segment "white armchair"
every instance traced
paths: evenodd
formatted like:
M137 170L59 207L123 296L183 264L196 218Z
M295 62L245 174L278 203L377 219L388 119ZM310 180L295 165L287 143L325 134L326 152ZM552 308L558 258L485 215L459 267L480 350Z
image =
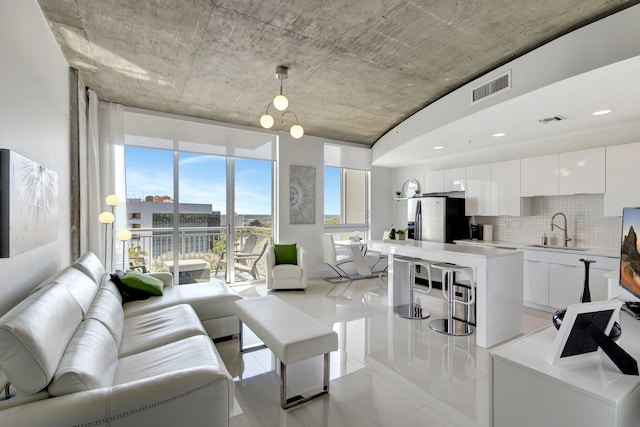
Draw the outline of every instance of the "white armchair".
M266 270L266 281L267 289L305 289L307 286L306 262L307 264L305 249L301 246L296 244L297 265L291 264L276 264L275 245L268 245L265 252Z

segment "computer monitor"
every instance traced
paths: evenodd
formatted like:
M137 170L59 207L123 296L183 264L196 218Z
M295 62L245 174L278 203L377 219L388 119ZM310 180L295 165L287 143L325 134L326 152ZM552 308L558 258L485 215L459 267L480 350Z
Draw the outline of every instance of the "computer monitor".
M619 285L635 297L640 299L640 257L638 236L637 233L640 233L640 207L634 208L623 208L620 264L619 281Z

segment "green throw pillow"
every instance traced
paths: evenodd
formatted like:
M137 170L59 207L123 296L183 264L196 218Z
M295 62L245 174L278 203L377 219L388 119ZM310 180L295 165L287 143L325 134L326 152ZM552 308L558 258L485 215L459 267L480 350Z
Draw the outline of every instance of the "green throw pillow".
M296 244L275 244L274 247L275 257L275 261L276 265L283 264L292 264L297 265L297 251Z
M129 269L121 279L121 282L128 287L145 292L153 296L161 296L163 292L164 283L159 279L149 275L131 270Z

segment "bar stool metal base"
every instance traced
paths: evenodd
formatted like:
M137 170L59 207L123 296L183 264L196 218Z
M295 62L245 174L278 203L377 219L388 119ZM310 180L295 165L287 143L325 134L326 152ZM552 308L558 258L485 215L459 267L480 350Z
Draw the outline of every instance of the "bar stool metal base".
M414 303L415 304L408 304L397 306L393 308L394 315L404 318L411 319L424 319L429 317L430 313L419 305Z
M434 331L440 333L453 336L464 336L469 335L473 333L473 326L461 321L454 319L434 319L429 323L429 327Z

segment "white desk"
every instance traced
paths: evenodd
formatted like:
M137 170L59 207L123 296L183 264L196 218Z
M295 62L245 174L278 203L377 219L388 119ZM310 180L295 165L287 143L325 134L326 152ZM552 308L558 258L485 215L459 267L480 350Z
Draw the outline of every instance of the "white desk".
M394 256L398 255L439 262L447 262L469 267L474 270L476 282L476 325L475 332L477 345L487 348L519 335L523 330L523 256L522 252L512 250L482 247L476 247L442 243L409 240L405 241L387 241L371 240L367 245L370 250L377 251L388 255L388 273L389 281L388 304L393 307L409 303L409 274L407 263L395 263Z
M365 260L362 250L368 245L361 241L342 240L340 241L335 241L334 244L338 246L341 246L349 248L356 267L356 271L363 277L368 277L372 275L372 272Z
M633 427L640 425L640 377L622 374L606 355L600 351L557 365L547 364L547 357L557 334L556 329L551 326L502 346L492 352L491 367L491 401L493 425L497 427L517 425L521 427L557 426L570 427L596 426ZM633 320L627 313L620 313L622 334L618 344L636 360L640 362L640 321Z

